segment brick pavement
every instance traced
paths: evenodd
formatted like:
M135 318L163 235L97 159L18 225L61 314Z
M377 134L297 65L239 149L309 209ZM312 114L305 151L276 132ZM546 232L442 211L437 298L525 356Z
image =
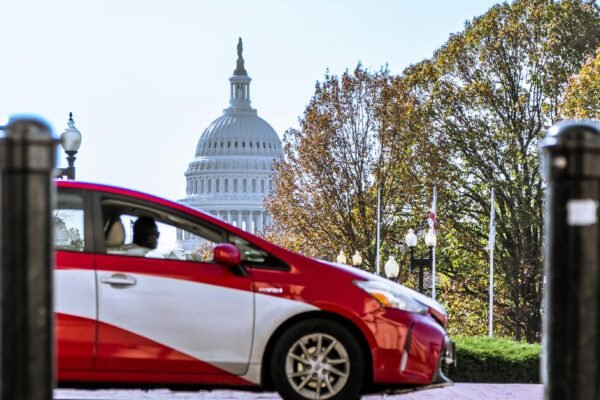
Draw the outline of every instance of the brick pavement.
M403 394L379 394L364 396L364 400L388 399L409 400L543 400L543 386L527 384L482 384L458 383L453 386L424 390ZM180 391L174 392L166 389L144 390L89 390L57 389L54 396L54 400L194 400L198 399L219 400L229 399L234 400L247 400L252 399L273 400L280 399L276 393L267 393L240 391L224 390Z

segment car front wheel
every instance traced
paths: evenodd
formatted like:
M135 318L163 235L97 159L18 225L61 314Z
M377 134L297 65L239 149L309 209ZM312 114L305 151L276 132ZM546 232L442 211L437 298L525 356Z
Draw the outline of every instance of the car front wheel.
M274 385L284 399L302 400L309 399L333 400L342 399L354 399L359 397L365 372L364 357L357 339L345 328L337 322L324 319L314 319L300 322L283 334L275 346L271 363L271 372Z

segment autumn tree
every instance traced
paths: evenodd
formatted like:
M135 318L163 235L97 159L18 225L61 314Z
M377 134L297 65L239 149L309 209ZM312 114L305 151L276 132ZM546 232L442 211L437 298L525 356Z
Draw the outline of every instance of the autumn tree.
M595 57L590 57L584 65L579 73L570 79L565 98L562 105L562 115L566 118L590 118L600 121L600 48L598 48Z
M496 267L498 287L497 309L506 317L500 321L505 331L512 332L517 340L539 341L541 329L542 283L542 224L544 189L540 173L537 145L549 126L559 118L559 108L563 100L569 77L579 71L584 60L597 48L600 41L600 23L597 6L588 1L517 0L511 4L496 5L485 14L467 23L463 32L451 36L448 42L435 53L434 57L408 69L404 77L414 82L412 93L426 110L429 119L423 126L423 134L429 138L429 146L436 154L426 155L437 159L435 174L440 182L440 212L444 217L440 245L439 269L454 282L461 282L461 293L479 299L483 305L487 299L487 242L490 188L494 187L497 220Z
M296 250L318 257L333 259L342 248L350 256L356 249L362 253L365 269L374 270L376 250L376 217L377 189L380 189L382 215L381 236L385 238L398 219L407 211L403 209L409 198L409 193L405 189L410 186L413 175L406 170L399 172L402 167L399 161L409 161L406 157L415 136L412 132L399 128L394 137L385 134L388 124L382 111L382 93L390 84L392 78L385 69L375 72L368 71L359 64L353 72L347 71L339 77L327 74L324 81L316 85L315 92L300 121L300 129L289 129L284 136L286 162L278 164L274 192L265 205L275 220L273 230L293 239L287 242ZM409 102L403 100L399 107L409 110ZM394 145L398 141L403 141L407 146Z
M467 23L463 31L454 35L429 59L410 67L401 76L393 77L385 70L370 72L360 66L340 76L328 75L317 86L297 129L291 129L284 135L286 162L278 164L275 191L266 204L274 219L273 236L310 255L332 260L340 249L365 252L366 269L374 270L377 188L381 189L382 217L382 250L393 255L407 228L423 222L431 197L432 182L438 182L438 244L439 298L449 310L454 329L483 333L487 324L488 234L490 189L494 187L497 228L495 255L497 332L530 341L539 341L541 328L542 270L542 223L544 188L540 173L537 145L549 126L560 118L560 110L573 99L577 105L584 86L575 82L595 82L597 63L582 64L600 45L600 20L598 8L592 0L519 0L494 6L487 13ZM573 79L565 101L569 78L582 71L577 81ZM401 273L407 279L405 253Z

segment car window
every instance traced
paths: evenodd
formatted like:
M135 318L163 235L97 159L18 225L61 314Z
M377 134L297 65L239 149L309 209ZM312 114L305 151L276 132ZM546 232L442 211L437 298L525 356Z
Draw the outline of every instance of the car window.
M250 266L281 269L287 268L288 265L272 255L268 252L262 249L248 241L236 235L229 235L229 242L235 245L239 249L241 256L242 264Z
M184 218L161 209L155 209L149 206L113 200L104 200L102 204L106 253L110 254L141 257L206 262L212 262L213 256L213 248L224 240L223 232L217 228L192 222Z
M83 252L85 247L84 226L85 217L84 213L83 200L80 194L72 193L58 193L57 206L52 213L52 220L54 228L54 247L58 250L74 251Z

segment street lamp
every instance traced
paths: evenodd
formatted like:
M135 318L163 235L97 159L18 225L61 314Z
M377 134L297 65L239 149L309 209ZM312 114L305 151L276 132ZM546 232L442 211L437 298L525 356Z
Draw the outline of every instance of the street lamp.
M429 258L422 257L420 258L414 258L414 248L417 243L417 237L411 228L409 231L405 238L406 243L410 249L410 266L411 270L418 268L419 278L419 292L423 294L423 272L424 268L432 269L433 251L434 248L437 244L437 237L431 228L425 236L425 242L429 249Z
M430 228L425 236L425 241L426 245L430 248L436 247L437 243L437 237L435 233Z
M358 267L362 262L363 261L361 256L357 249L352 257L352 262L353 266Z
M75 126L72 111L69 115L68 127L61 135L61 145L67 155L68 167L66 168L58 168L58 177L61 178L65 177L70 180L75 180L75 168L74 163L76 159L75 155L77 154L81 143L81 133Z
M384 270L387 277L387 278L395 281L397 279L399 272L399 266L394 257L395 256L390 256L384 266Z
M345 253L341 249L340 252L337 257L336 260L339 264L346 264L347 259Z
M408 233L405 237L405 241L407 246L408 246L412 249L417 243L417 237L413 230L411 229L409 229Z

